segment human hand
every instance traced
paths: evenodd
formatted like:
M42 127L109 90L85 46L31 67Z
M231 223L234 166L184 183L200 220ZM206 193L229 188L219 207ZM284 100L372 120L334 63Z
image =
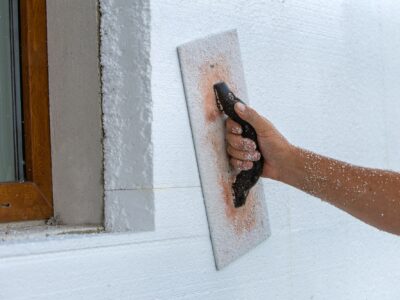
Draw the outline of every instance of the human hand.
M264 163L262 177L267 177L272 179L279 180L284 166L291 154L292 146L278 130L273 125L273 124L250 107L238 102L235 106L236 113L244 120L253 126L257 134L259 149L256 149L256 145L253 140L241 137L242 130L241 126L229 118L226 120L226 129L227 151L230 156L230 162L233 168L237 171L248 170L253 167L253 161L258 161L260 158L260 151L264 158Z

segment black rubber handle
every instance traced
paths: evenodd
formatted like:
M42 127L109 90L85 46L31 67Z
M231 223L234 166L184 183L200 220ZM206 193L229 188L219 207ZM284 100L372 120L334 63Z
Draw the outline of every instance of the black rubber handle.
M224 113L234 121L241 125L242 129L242 137L251 139L255 142L256 148L260 153L256 131L250 124L239 117L234 109L234 105L238 102L246 104L234 95L225 82L221 82L214 85L214 89L217 100L217 104L224 112ZM263 170L264 160L262 154L260 160L253 162L253 167L249 170L242 170L237 176L235 181L232 185L234 200L234 207L240 207L246 203L246 199L250 189L256 184L261 175Z

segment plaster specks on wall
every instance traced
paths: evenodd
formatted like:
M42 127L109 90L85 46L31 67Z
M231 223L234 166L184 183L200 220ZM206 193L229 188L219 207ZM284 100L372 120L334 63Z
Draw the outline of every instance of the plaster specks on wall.
M101 55L103 102L104 148L105 208L105 225L107 230L116 231L131 231L152 230L154 226L154 196L152 190L153 173L152 156L152 137L151 133L152 119L150 47L150 9L148 0L134 1L125 0L119 1L101 0L100 7L102 16L101 21Z

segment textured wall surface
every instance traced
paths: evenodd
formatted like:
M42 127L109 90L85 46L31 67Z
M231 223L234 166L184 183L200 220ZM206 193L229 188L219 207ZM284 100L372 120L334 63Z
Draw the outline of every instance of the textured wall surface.
M249 96L254 107L271 119L292 142L312 150L357 164L400 170L400 100L400 58L398 54L400 43L400 4L395 0L311 1L157 1L151 1L151 61L152 135L152 180L155 210L155 232L69 236L38 242L6 244L0 246L0 299L398 299L400 295L400 238L374 229L319 200L276 182L264 181L272 231L271 238L247 255L220 272L215 271L211 247L176 51L176 46L193 39L234 27L238 28ZM132 10L119 11L115 3L131 6L127 1L107 1L108 13L126 34L127 38L118 42L109 51L132 47L131 22L117 15L125 13L134 18ZM110 177L106 184L118 190L112 195L128 200L136 199L133 184L129 178L119 181ZM124 160L108 167L124 173L135 178L128 158ZM138 132L133 131L136 118L124 123L132 130L132 144ZM109 114L105 119L118 125L122 116ZM115 145L107 143L108 151L116 151L123 145L116 139ZM117 81L110 72L110 82L125 84L124 76ZM128 55L122 61L128 65L134 59ZM116 84L113 93L117 96L121 89ZM148 22L139 18L135 22Z
M154 229L154 195L152 189L153 174L151 130L152 118L150 50L150 12L149 1L131 1L127 0L111 1L105 0L100 2L102 18L101 23L101 56L103 91L104 158L105 196L105 226L108 231L138 231Z

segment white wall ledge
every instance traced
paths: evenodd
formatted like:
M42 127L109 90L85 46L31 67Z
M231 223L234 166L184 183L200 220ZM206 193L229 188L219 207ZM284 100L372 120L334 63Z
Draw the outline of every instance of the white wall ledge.
M1 224L0 227L0 247L8 243L21 242L42 241L48 238L64 235L73 234L85 234L100 233L104 231L103 226L89 225L49 225L44 221L34 221L30 222L25 222Z

